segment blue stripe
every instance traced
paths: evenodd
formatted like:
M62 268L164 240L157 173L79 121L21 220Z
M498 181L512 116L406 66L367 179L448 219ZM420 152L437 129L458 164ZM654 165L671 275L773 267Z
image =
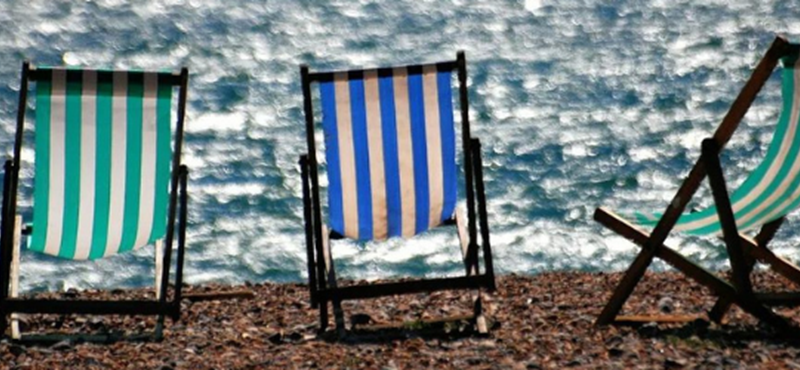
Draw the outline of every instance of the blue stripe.
M344 236L344 221L342 205L342 190L340 164L339 156L337 123L335 97L335 88L333 82L323 82L319 84L320 88L322 115L322 122L325 134L325 138L327 165L329 184L328 190L330 226L333 230Z
M354 79L349 82L351 119L352 121L352 131L354 146L358 214L359 224L359 239L364 240L371 240L373 237L372 195L370 177L370 163L367 128L364 81L361 79Z
M384 166L386 186L388 229L388 236L402 236L402 208L400 186L397 134L393 79L391 76L379 77L379 88L381 112L381 121L383 138L384 158Z
M420 233L428 229L429 222L430 202L428 169L427 148L427 140L425 122L425 112L422 74L408 75L409 104L414 170L414 177L416 208L416 224L415 233Z
M440 121L440 132L442 144L443 181L444 199L442 214L442 222L453 217L457 200L457 168L456 164L455 135L452 94L451 76L451 72L438 72L437 77L438 97Z

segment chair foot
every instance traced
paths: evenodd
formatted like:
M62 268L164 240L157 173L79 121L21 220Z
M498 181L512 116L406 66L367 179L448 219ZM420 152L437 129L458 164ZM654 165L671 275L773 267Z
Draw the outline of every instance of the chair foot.
M156 326L153 335L153 340L159 342L163 340L164 315L159 315L157 318Z
M710 311L708 312L708 316L710 320L718 324L721 324L723 320L725 315L731 306L731 302L728 300L720 297Z
M328 305L327 301L318 302L319 314L320 320L318 334L323 335L327 329L328 323Z
M344 316L343 311L341 305L341 301L337 300L333 300L333 305L334 315L337 333L338 337L342 340L346 335L346 329Z
M0 313L0 336L4 335L9 326L7 318L5 313Z
M474 314L476 329L480 334L488 334L489 331L488 328L487 320L484 314L483 309L482 296L479 291L478 297L475 301L473 309L474 310Z

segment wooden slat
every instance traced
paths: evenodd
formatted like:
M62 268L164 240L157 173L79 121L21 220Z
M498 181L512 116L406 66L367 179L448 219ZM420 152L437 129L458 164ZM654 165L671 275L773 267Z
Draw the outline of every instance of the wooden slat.
M400 282L369 284L371 285L341 287L335 290L329 289L319 292L320 299L330 299L335 296L342 300L348 300L374 298L386 296L446 290L487 288L491 285L492 281L484 275L474 276L445 278Z
M791 262L781 257L776 255L770 250L766 248L758 246L757 241L745 236L739 236L745 251L760 261L769 265L772 269L797 285L800 286L800 268Z
M237 291L221 292L209 292L187 293L183 294L183 298L193 302L204 301L218 300L237 299L251 299L255 298L255 292L248 290L235 290Z
M698 320L702 320L705 318L701 315L660 315L656 316L650 315L618 315L615 320L614 323L618 325L641 325L653 322L657 323L672 324L677 324L693 322Z
M800 292L775 292L771 293L756 293L755 296L758 301L766 305L771 306L800 306Z
M161 314L171 314L172 305L163 305L156 301L133 300L129 301L99 301L77 300L35 299L18 299L10 298L3 303L3 311L7 312L28 313L53 314L76 314L109 315L149 316Z
M669 264L693 278L719 295L724 296L731 296L735 295L735 291L734 287L703 267L698 265L687 259L674 250L663 245L657 249L656 256L662 259ZM632 241L641 247L648 238L646 232L631 224L619 216L604 208L598 208L595 213L595 220L624 237Z
M787 333L796 334L796 328L787 321L762 305L757 300L749 299L737 294L736 289L731 285L704 268L695 264L674 250L662 244L660 247L656 248L656 256L666 262L697 282L707 287L716 295L736 303L746 312L773 326L776 330ZM598 208L594 218L605 226L641 246L643 241L648 240L647 234L608 210ZM614 322L615 315L608 323Z
M15 298L19 297L20 261L20 243L22 223L22 217L18 215L14 219L14 236L12 244L12 262L10 268L10 277L11 281L10 292L10 297ZM12 339L19 339L21 335L19 323L19 313L13 313L10 315L11 321L11 325Z
M742 119L755 99L758 93L765 83L769 78L778 62L790 49L788 41L781 36L777 36L773 41L769 48L754 70L747 82L734 102L718 128L715 132L713 137L721 150L730 139Z
M491 248L489 227L488 222L487 199L486 201L483 173L483 166L480 139L472 139L473 160L476 191L480 229L481 234L484 260L484 268L487 276L491 278L493 282L490 292L496 290L496 286L494 283L494 277L493 258Z
M768 251L766 247L773 238L786 218L784 216L763 225L753 240L743 234L739 234L743 249L747 255L751 257L747 262L747 268L748 274L751 272L757 258L751 249L755 245ZM732 304L728 299L720 298L709 312L709 317L713 322L721 323L724 316Z
M705 139L702 144L702 154L707 164L708 177L721 227L726 248L731 266L733 281L739 294L748 295L752 293L752 287L750 279L750 273L752 265L748 264L742 248L742 244L740 239L735 217L732 209L724 177L718 156L719 148L713 139Z

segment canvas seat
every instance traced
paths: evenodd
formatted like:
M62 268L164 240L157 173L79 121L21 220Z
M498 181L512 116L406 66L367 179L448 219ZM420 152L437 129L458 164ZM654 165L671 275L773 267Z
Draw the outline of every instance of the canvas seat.
M6 315L19 313L153 315L158 317L155 336L160 338L164 315L179 318L186 221L186 186L188 169L180 163L188 73L185 68L179 73L33 67L26 61L23 66L14 154L5 164L0 276L0 333L7 328ZM93 260L131 251L149 245L156 245L156 300L123 301L28 299L18 298L20 234L25 234L29 250L69 260ZM17 194L29 82L35 86L35 139L33 215L25 228L17 214ZM168 284L174 235L177 227L178 241L177 266L172 300L168 300ZM173 92L178 87L177 124L172 128ZM19 337L18 330L14 324L13 335ZM175 219L180 201L180 218Z
M301 156L310 294L312 303L320 308L320 330L324 331L328 322L327 304L333 303L337 329L342 333L345 328L340 306L341 300L373 298L382 296L449 289L495 289L482 176L479 140L470 137L466 85L466 62L462 51L454 61L431 64L335 72L310 72L307 66L301 67L306 123L308 154ZM358 286L338 287L330 237L357 240L383 240L394 237L411 238L434 227L462 224L460 237L466 276L416 280ZM311 84L318 85L327 164L328 190L328 219L322 219L315 142L314 106L311 91ZM454 116L454 91L458 94L461 111L461 149L463 153L467 210L466 220L456 216L459 171L456 162L456 136ZM482 237L483 273L479 267L478 222ZM457 72L458 90L452 88L452 78Z
M660 258L711 290L720 299L710 313L711 320L719 321L732 303L779 330L786 331L795 330L789 321L777 315L766 306L771 305L800 303L800 296L794 293L778 294L763 294L753 292L750 274L756 261L763 262L796 284L800 284L800 268L773 253L767 247L788 213L800 205L800 163L797 159L800 148L800 66L798 62L798 46L778 36L758 65L713 136L703 141L701 156L664 213L637 212L628 220L605 208L597 208L594 218L607 227L641 246L642 250L628 270L597 320L598 325L609 324L618 321L627 321L631 318L617 315L654 257ZM718 155L732 135L758 93L780 61L782 65L782 85L783 107L772 141L763 160L729 196ZM731 264L732 282L723 280L663 244L672 230L695 235L722 234ZM695 212L684 213L686 205L707 175L714 199L714 205ZM754 239L742 233L750 230L759 230ZM653 227L649 234L642 228ZM648 321L658 321L653 317L647 317Z

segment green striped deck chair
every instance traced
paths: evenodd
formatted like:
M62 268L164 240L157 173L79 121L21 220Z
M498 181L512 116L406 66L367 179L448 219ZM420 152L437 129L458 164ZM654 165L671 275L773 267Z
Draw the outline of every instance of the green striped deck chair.
M23 66L14 154L5 164L0 272L0 333L7 329L6 315L12 315L12 336L19 336L15 318L19 313L151 315L158 316L155 336L160 338L165 315L175 320L179 317L186 220L186 184L188 170L180 163L188 73L185 68L179 73L33 67L26 61ZM129 301L24 299L18 297L20 233L25 235L29 250L69 260L93 260L131 251L149 245L156 245L156 299ZM35 140L33 210L32 220L24 227L16 211L17 193L29 81L35 97ZM174 290L171 301L167 300L173 240L176 225L178 229L178 246ZM177 106L177 123L173 133L171 118ZM173 91L178 88L178 104L173 104ZM180 218L175 219L180 201Z
M646 321L680 321L681 317L617 316L620 310L654 257L658 257L711 290L719 299L708 315L713 321L721 321L730 304L736 304L750 314L782 331L793 332L795 327L769 309L769 305L800 304L800 293L767 294L753 292L750 274L756 261L764 263L793 282L800 284L800 268L772 253L767 247L788 213L800 205L800 163L797 159L800 152L800 64L798 60L799 45L789 43L778 36L758 65L713 136L703 141L701 156L664 213L637 212L627 219L605 208L598 208L594 216L597 221L643 248L620 282L596 323L602 325L617 322ZM736 190L729 195L719 160L719 154L732 135L758 93L779 63L782 67L781 75L783 106L771 143L763 160ZM695 235L720 234L725 243L732 270L730 281L723 280L663 244L672 230ZM684 213L686 205L707 175L715 204L697 212ZM743 233L751 230L757 233L753 238ZM645 228L653 228L650 233L644 232Z
M320 330L325 331L328 322L327 305L333 303L337 329L342 336L345 331L340 301L441 290L464 289L478 290L474 319L479 331L484 329L485 318L480 310L480 289L495 290L479 145L479 140L470 138L467 105L465 56L461 51L456 60L432 64L336 72L310 72L306 66L301 67L305 107L308 154L301 157L310 295L313 304L320 308ZM395 237L410 238L441 225L457 225L466 276L341 287L337 285L329 239L374 240L380 241ZM322 223L315 148L314 119L310 87L312 83L318 86L326 155L328 186L328 215L326 224ZM456 91L461 102L462 138L466 181L467 213L466 226L456 210L458 182L454 98ZM476 204L480 220L484 273L480 273L477 231ZM459 90L454 89L452 80L458 74Z

